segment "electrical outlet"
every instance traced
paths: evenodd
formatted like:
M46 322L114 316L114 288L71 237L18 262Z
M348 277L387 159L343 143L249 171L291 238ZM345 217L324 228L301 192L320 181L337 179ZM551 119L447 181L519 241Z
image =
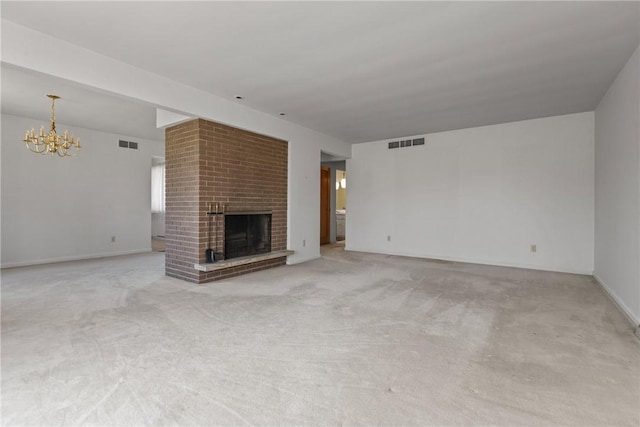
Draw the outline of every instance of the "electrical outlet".
M530 247L530 252L534 253L537 252L537 245L535 244L531 244Z
M112 236L111 237L111 241L113 244L116 240L116 236L114 235Z
M391 237L389 234L387 237L387 241L390 242L391 241Z

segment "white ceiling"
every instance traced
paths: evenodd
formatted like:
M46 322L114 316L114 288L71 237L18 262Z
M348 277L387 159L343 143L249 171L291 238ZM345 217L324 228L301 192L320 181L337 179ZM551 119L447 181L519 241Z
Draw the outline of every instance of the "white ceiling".
M175 80L277 116L283 110L286 119L352 143L592 110L639 44L640 6L638 2L43 2L2 2L3 18ZM235 101L234 95L244 95L243 101ZM5 103L5 87L3 83L3 107Z
M26 71L3 65L1 69L2 97L1 112L35 119L33 126L37 130L43 124L47 129L51 111L51 100L45 95L51 93L61 96L56 102L56 121L69 127L71 133L75 126L119 134L120 136L133 137L158 141L164 141L164 129L156 129L156 110L154 106L141 103L131 99L118 97L108 94L48 75ZM65 129L59 128L59 132Z

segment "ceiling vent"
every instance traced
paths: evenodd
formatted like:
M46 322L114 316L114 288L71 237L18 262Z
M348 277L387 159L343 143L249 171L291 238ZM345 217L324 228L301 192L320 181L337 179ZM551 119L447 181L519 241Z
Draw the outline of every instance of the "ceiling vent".
M411 140L411 139L389 142L388 144L388 149L402 148L406 147L424 145L425 143L425 138L418 138Z

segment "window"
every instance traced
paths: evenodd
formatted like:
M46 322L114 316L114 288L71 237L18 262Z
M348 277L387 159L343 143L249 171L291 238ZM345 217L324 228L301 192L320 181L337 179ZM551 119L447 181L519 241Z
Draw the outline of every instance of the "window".
M151 171L151 207L152 213L165 213L165 163L153 165Z

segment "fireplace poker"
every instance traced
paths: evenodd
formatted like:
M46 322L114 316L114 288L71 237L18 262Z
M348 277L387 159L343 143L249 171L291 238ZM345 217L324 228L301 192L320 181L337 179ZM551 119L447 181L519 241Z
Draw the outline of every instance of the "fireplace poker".
M222 202L221 207L223 221L225 221L225 204L223 203ZM222 253L224 259L224 243L222 247ZM224 227L223 229L223 238L224 236ZM224 225L224 222L223 223Z
M216 248L215 246L216 252L216 257L221 260L220 255L220 251L218 251L218 214L220 211L220 206L217 202L216 205L216 214L214 231L215 237L215 242Z
M209 210L207 213L207 248L205 252L206 263L211 263L215 261L215 253L211 246L211 217L213 213L212 210L212 205L210 202L209 206Z

